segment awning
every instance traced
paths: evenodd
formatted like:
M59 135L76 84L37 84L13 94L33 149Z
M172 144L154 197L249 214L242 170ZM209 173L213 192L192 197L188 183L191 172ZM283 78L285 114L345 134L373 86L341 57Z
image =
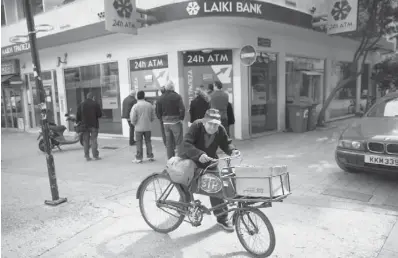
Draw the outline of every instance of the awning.
M2 85L21 85L23 82L19 75L2 75Z

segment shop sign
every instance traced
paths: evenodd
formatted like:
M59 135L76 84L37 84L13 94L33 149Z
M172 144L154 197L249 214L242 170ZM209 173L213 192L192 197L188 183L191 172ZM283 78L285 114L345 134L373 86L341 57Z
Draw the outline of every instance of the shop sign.
M185 52L183 56L183 62L184 66L202 66L213 65L232 64L232 50L214 50L209 53L205 53L202 51L195 51Z
M18 59L14 59L12 60L2 60L1 65L1 75L5 75L18 74L20 73L20 64Z
M137 35L137 19L141 16L137 13L135 0L104 0L105 24L105 29L112 32L124 33Z
M26 43L17 44L5 47L2 47L1 52L1 56L4 57L10 56L26 52L30 50L30 43L28 42Z
M349 32L357 30L358 14L358 0L328 0L329 4L327 31L328 34L335 34Z
M251 66L256 60L257 55L256 50L253 46L249 45L245 45L247 46L242 47L240 53L240 59L242 64L246 66Z
M130 71L134 71L147 70L157 69L168 68L168 56L166 55L163 55L159 56L149 57L130 60Z
M241 17L254 18L266 20L270 20L276 22L280 22L307 28L312 28L312 16L308 14L282 6L257 0L232 0L228 1L218 0L198 0L194 1L180 1L176 3L150 9L152 15L156 17L159 23L167 22L189 18L221 16L222 17Z
M271 47L271 39L258 37L257 43L259 47L267 47L267 48Z

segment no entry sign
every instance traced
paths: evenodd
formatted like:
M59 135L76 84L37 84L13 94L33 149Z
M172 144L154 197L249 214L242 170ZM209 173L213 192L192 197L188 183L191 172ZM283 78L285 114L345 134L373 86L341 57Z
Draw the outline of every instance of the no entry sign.
M256 60L256 55L257 57L256 51L254 47L250 45L243 46L240 52L240 59L242 64L246 66L251 66Z

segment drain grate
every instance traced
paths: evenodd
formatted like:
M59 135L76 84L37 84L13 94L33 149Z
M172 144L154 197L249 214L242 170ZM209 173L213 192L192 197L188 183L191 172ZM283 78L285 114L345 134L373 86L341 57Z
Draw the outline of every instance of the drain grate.
M105 149L114 150L118 149L118 147L106 146L105 146L100 149Z
M369 202L369 200L374 196L372 195L366 194L357 192L349 191L341 189L335 189L327 188L329 189L325 189L322 193L323 195L327 195L340 198L347 199L355 200L363 202Z

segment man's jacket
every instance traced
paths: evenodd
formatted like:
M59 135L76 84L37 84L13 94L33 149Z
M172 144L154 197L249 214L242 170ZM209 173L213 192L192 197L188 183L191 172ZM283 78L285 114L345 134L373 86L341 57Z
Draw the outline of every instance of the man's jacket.
M137 104L134 105L131 111L130 118L131 122L135 127L135 131L138 132L146 132L151 131L151 125L155 118L155 112L153 107L152 104L144 100L138 100Z
M77 122L81 122L88 128L99 128L99 123L98 118L102 117L102 112L99 104L95 101L91 99L86 99L85 101L80 104L77 111L76 118Z
M190 112L190 121L192 124L195 120L203 118L206 112L210 107L210 105L209 103L203 96L199 95L196 98L191 101L189 112Z
M130 119L130 113L132 108L137 102L136 98L133 96L129 95L123 100L122 107L122 118L126 119Z
M205 167L209 165L209 163L205 164L200 163L199 159L202 154L206 154L210 157L217 159L218 157L216 153L219 146L227 155L231 155L233 150L236 149L231 140L228 136L224 127L220 124L218 131L214 134L214 138L208 147L206 144L206 135L209 136L206 131L204 125L203 119L199 119L194 122L190 127L188 132L185 136L183 142L183 149L182 153L179 157L193 160L199 167Z
M167 90L159 99L157 102L156 109L156 114L159 119L163 121L163 123L176 123L180 121L183 121L185 117L185 107L182 100L181 96L177 93L176 92Z

